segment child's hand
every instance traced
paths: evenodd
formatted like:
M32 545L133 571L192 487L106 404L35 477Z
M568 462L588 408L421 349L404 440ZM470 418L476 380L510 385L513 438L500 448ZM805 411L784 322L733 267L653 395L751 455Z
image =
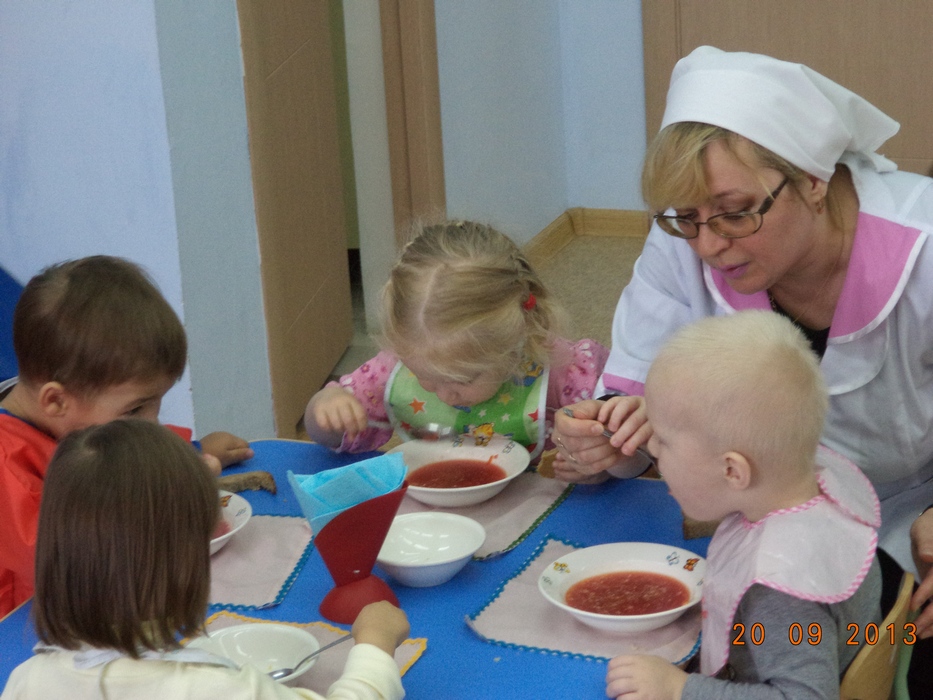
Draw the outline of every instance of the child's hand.
M254 453L247 441L230 433L222 431L217 431L209 434L200 439L201 450L205 456L212 455L218 459L222 468L240 462L252 457Z
M608 399L600 408L596 419L603 424L606 430L613 433L609 443L628 456L633 456L637 448L647 443L653 432L647 418L644 398L639 396L618 396Z
M314 441L332 447L338 447L346 434L347 438L351 441L368 426L368 417L362 404L350 393L339 387L326 387L315 394L310 401L305 412L305 428L310 438Z
M222 465L219 459L212 454L202 453L201 457L203 461L207 466L211 474L216 477L220 476L222 472Z
M367 605L361 610L353 624L351 632L356 643L367 643L376 646L392 656L397 648L407 637L410 631L410 627L406 614L400 609L385 600Z
M680 700L688 674L658 656L638 655L623 656L614 657L608 664L606 695L611 698L623 698L627 700Z

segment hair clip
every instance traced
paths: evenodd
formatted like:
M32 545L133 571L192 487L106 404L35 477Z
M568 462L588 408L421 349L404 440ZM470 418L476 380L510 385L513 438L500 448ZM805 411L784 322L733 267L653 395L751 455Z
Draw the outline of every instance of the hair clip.
M529 293L528 297L522 304L522 308L527 311L534 309L536 305L536 298L533 293Z

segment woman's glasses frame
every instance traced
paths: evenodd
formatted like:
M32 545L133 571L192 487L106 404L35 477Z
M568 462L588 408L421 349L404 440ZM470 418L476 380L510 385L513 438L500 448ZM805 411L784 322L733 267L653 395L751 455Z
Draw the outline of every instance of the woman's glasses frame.
M688 218L658 214L652 217L663 231L673 236L684 239L693 239L699 236L699 227L706 224L713 233L727 239L738 239L750 236L758 232L763 224L763 217L770 209L776 199L789 181L790 177L785 177L779 185L765 199L756 211L748 212L728 212L711 216L705 221L698 222Z

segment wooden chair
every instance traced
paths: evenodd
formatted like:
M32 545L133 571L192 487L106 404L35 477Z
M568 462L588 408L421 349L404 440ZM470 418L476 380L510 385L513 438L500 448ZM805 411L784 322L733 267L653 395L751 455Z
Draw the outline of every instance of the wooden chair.
M865 644L864 630L860 631L860 642L863 646L851 663L843 676L840 688L841 700L888 700L893 696L895 676L898 670L899 656L908 653L913 648L904 644L905 626L908 620L909 604L913 589L914 578L912 574L904 572L897 598L893 606L879 626L877 643L873 645ZM894 626L896 642L893 646L890 642L889 624Z

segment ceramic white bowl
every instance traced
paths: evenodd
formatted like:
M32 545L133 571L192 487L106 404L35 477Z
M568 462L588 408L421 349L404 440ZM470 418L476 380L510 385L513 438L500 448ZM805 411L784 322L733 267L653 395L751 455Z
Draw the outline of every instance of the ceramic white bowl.
M389 451L402 453L409 474L423 466L440 461L459 459L490 461L504 470L506 478L488 484L459 488L429 488L409 485L407 492L412 498L429 505L444 507L460 507L478 504L491 498L501 492L511 480L520 475L529 465L530 455L522 445L503 436L495 435L485 444L480 444L471 436L459 435L454 438L434 441L416 440L405 442Z
M188 643L187 647L198 648L230 659L238 665L249 664L264 674L282 668L292 668L305 657L320 648L318 640L304 629L290 625L275 623L249 623L222 628L207 636L196 637ZM318 658L312 658L299 667L291 674L278 680L284 684L306 673Z
M377 558L378 565L395 580L404 585L414 587L428 587L446 583L461 570L485 541L485 529L476 521L460 515L436 511L401 515L395 517Z
M672 622L701 600L703 581L706 569L706 560L687 550L672 546L650 543L629 542L599 545L576 550L549 564L539 577L538 586L545 599L589 626L609 632L628 633L656 629ZM666 611L642 615L612 615L593 613L569 606L565 601L566 592L575 583L596 575L625 571L641 571L668 575L687 586L690 596L686 604Z
M226 521L230 528L228 532L211 540L210 549L211 556L228 543L231 538L246 525L252 514L251 506L247 500L235 493L219 490L222 509L222 518Z

